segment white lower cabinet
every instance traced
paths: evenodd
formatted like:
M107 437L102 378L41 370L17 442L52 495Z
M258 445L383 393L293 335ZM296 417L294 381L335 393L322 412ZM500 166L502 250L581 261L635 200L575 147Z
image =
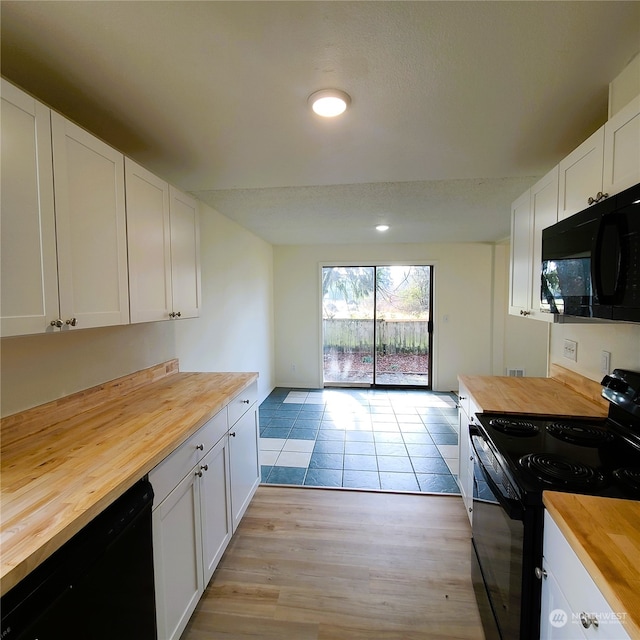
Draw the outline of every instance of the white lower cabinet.
M208 583L230 540L234 529L232 529L229 460L229 439L225 436L219 441L203 459L201 464L204 468L200 481L200 509L202 532L202 558L203 564L204 586Z
M258 450L257 382L230 401L228 405L149 473L149 479L154 489L153 542L158 638L162 640L176 640L180 637L244 514L260 482Z
M154 510L152 517L155 583L158 638L171 640L179 638L198 602L204 588L201 546L200 484L195 474L186 476L178 485Z
M473 493L474 471L474 455L469 433L469 427L475 419L475 414L479 411L465 386L461 382L459 385L459 400L460 400L458 412L459 424L459 464L458 483L460 488L461 494L470 523L472 522L473 514Z
M230 467L231 471L231 497L233 529L237 528L260 482L260 471L258 451L259 443L259 434L257 422L257 412L254 404L231 428L229 434Z
M575 639L628 640L629 636L620 621L620 614L613 611L549 513L545 511L544 522L542 592L540 636L541 640L566 640Z

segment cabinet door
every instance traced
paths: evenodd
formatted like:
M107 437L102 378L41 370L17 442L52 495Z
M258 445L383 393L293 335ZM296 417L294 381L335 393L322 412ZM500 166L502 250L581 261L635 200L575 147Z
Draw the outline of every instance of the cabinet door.
M233 527L234 533L244 513L260 482L260 470L258 450L259 437L257 404L250 409L230 429L229 435L231 486L231 498Z
M201 547L201 531L199 481L194 468L193 473L189 473L161 504L156 507L152 514L154 563L158 633L158 638L165 640L173 640L179 638L197 604L204 589Z
M540 625L540 638L547 640L581 640L586 637L580 626L572 620L572 610L556 580L554 575L548 566L543 563L543 567L546 573L542 581L542 595Z
M209 451L200 464L202 475L200 482L200 495L202 530L202 544L204 579L205 588L209 581L232 536L230 483L228 437L225 436Z
M469 429L470 419L462 407L459 410L459 472L458 481L462 497L470 523L472 522L473 490L473 463L469 435Z
M131 323L167 320L172 307L171 274L171 249L169 209L169 184L126 157L125 164L129 285Z
M0 307L2 314L0 334L6 336L40 333L53 329L49 323L59 318L52 161L51 151L50 109L2 79L1 120L1 155L2 159L1 184L0 254L1 260Z
M52 113L52 134L55 175L54 190L55 197L61 318L65 323L65 328L85 328L129 323L125 204L124 191L124 158L122 154L56 113Z
M547 227L557 222L558 204L558 182L559 170L557 166L531 188L531 220L530 225L532 236L531 249L530 296L529 305L530 317L539 320L554 322L554 315L549 313L541 313L540 308L540 295L542 260L542 230Z
M199 312L201 295L200 278L200 249L198 207L196 200L172 187L170 191L171 263L173 302L173 312L178 317L182 318L199 317Z
M603 191L611 195L619 192L640 182L640 95L606 122L604 132L604 168Z
M604 125L559 163L559 181L558 220L561 220L588 207L589 196L595 198L603 188L604 134Z
M511 214L511 249L510 270L509 313L515 315L529 315L529 300L531 253L530 200L530 192L529 190L513 203Z

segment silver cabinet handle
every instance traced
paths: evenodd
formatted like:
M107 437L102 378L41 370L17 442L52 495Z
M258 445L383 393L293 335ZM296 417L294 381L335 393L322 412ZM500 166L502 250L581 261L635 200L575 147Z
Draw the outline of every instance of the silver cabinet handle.
M595 198L591 197L588 198L588 205L591 205L599 202L603 199L609 197L609 193L604 193L600 191L596 194Z
M61 319L51 320L50 325L53 327L55 327L59 328L63 326L63 323Z
M547 577L547 573L545 569L542 569L538 567L534 568L535 577L541 580Z
M234 437L236 437L236 432L231 432L230 431L229 436Z
M206 471L208 471L208 466L206 463L205 465L201 465L201 470Z
M77 324L77 320L75 317L66 320L66 324L75 327Z
M582 625L586 630L592 625L597 628L599 626L599 622L595 614L588 614L585 612L581 612L579 617Z
M196 444L196 449L202 451L203 451L204 447L204 445L202 444L198 444L197 446Z
M248 399L244 400L241 400L241 403L244 404L249 404L250 402L250 400Z
M181 317L181 312L177 311L179 312L171 312L169 313L169 317L172 318Z
M525 316L531 315L529 314L532 312L524 310L520 310L520 315Z

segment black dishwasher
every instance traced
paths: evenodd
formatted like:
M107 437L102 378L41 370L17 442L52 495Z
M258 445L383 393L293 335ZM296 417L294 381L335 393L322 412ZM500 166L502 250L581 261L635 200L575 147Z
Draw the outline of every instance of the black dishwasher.
M2 640L142 640L157 640L156 628L151 519L153 491L150 483L145 479L137 483L30 574L2 597L0 602L2 621L0 636Z

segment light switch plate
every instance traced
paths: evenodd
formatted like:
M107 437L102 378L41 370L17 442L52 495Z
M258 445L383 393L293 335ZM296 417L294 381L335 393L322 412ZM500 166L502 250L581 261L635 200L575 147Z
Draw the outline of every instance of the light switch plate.
M563 353L564 357L570 360L577 362L577 342L565 338L564 343L564 349Z

